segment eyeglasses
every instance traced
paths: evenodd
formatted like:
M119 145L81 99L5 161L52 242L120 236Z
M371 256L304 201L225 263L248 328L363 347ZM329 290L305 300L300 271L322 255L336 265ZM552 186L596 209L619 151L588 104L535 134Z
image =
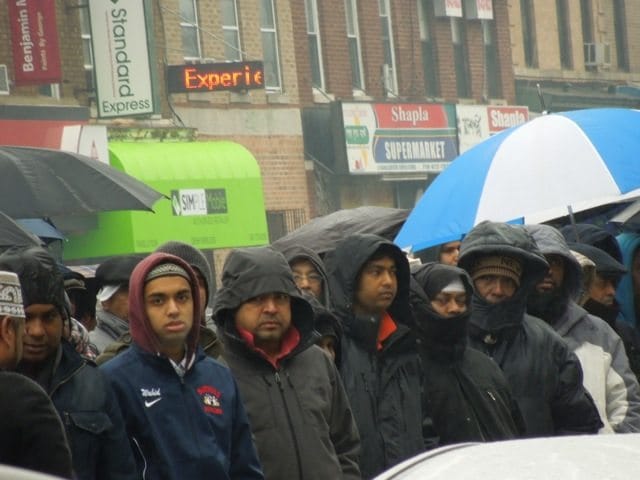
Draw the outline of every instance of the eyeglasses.
M321 283L322 281L322 276L316 273L304 274L293 273L293 278L296 283L298 283L305 279L310 283Z

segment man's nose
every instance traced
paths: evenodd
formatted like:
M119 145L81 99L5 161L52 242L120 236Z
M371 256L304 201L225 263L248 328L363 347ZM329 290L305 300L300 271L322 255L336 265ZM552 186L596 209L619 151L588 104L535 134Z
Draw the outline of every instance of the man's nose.
M37 337L43 336L45 331L43 327L41 320L36 318L37 319L32 319L25 323L25 332L28 336Z
M449 300L449 301L447 305L447 312L450 314L457 314L462 313L463 306L462 306L454 299Z
M263 307L264 312L273 313L277 311L277 307L276 303L275 298L271 297L269 297L264 300Z

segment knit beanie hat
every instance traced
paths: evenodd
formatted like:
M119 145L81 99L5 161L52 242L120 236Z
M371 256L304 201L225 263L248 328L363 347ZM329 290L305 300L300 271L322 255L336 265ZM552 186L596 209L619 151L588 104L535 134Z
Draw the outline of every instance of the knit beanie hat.
M170 276L178 276L182 277L189 282L191 282L191 278L185 269L176 264L172 263L166 263L162 264L159 264L149 271L145 278L145 284L153 280L161 277Z
M22 288L23 304L26 307L33 304L51 304L55 306L62 316L66 317L66 308L63 278L54 259L48 251L41 247L12 247L0 255L0 270L7 270L17 274Z
M501 275L512 279L519 288L521 276L523 270L521 262L515 258L503 255L480 256L470 269L471 276L474 281L483 276L490 275Z
M205 286L207 293L207 304L212 294L213 280L212 269L206 257L201 250L186 243L177 241L169 241L156 248L155 252L159 252L168 253L176 256L187 262L193 268L205 278Z
M18 277L15 273L6 271L0 271L0 318L7 316L18 318L25 318L21 286Z

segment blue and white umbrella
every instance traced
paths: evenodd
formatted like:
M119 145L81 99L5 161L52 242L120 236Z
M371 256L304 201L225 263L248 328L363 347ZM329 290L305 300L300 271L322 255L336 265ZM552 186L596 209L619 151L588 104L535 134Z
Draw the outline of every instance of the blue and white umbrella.
M432 183L411 212L395 239L396 245L414 252L439 244L459 239L481 221L488 220L515 223L538 223L614 202L640 197L640 110L606 108L557 113L541 116L489 138L456 158Z

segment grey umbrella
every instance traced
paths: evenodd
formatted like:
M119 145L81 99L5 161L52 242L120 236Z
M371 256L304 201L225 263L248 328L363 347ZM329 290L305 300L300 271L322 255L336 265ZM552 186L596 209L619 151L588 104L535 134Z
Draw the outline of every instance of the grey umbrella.
M131 176L110 166L80 154L65 151L28 147L0 146L0 210L14 218L45 217L89 214L106 211L123 210L151 210L152 205L164 195Z
M35 235L28 231L4 213L0 212L0 251L12 246L24 246L43 245L43 242Z
M393 239L408 216L410 210L388 207L366 206L339 210L323 216L314 218L308 223L273 242L273 247L282 250L294 245L302 245L314 251L321 256L333 249L338 242L346 236L357 233L370 233L379 235L389 240Z

